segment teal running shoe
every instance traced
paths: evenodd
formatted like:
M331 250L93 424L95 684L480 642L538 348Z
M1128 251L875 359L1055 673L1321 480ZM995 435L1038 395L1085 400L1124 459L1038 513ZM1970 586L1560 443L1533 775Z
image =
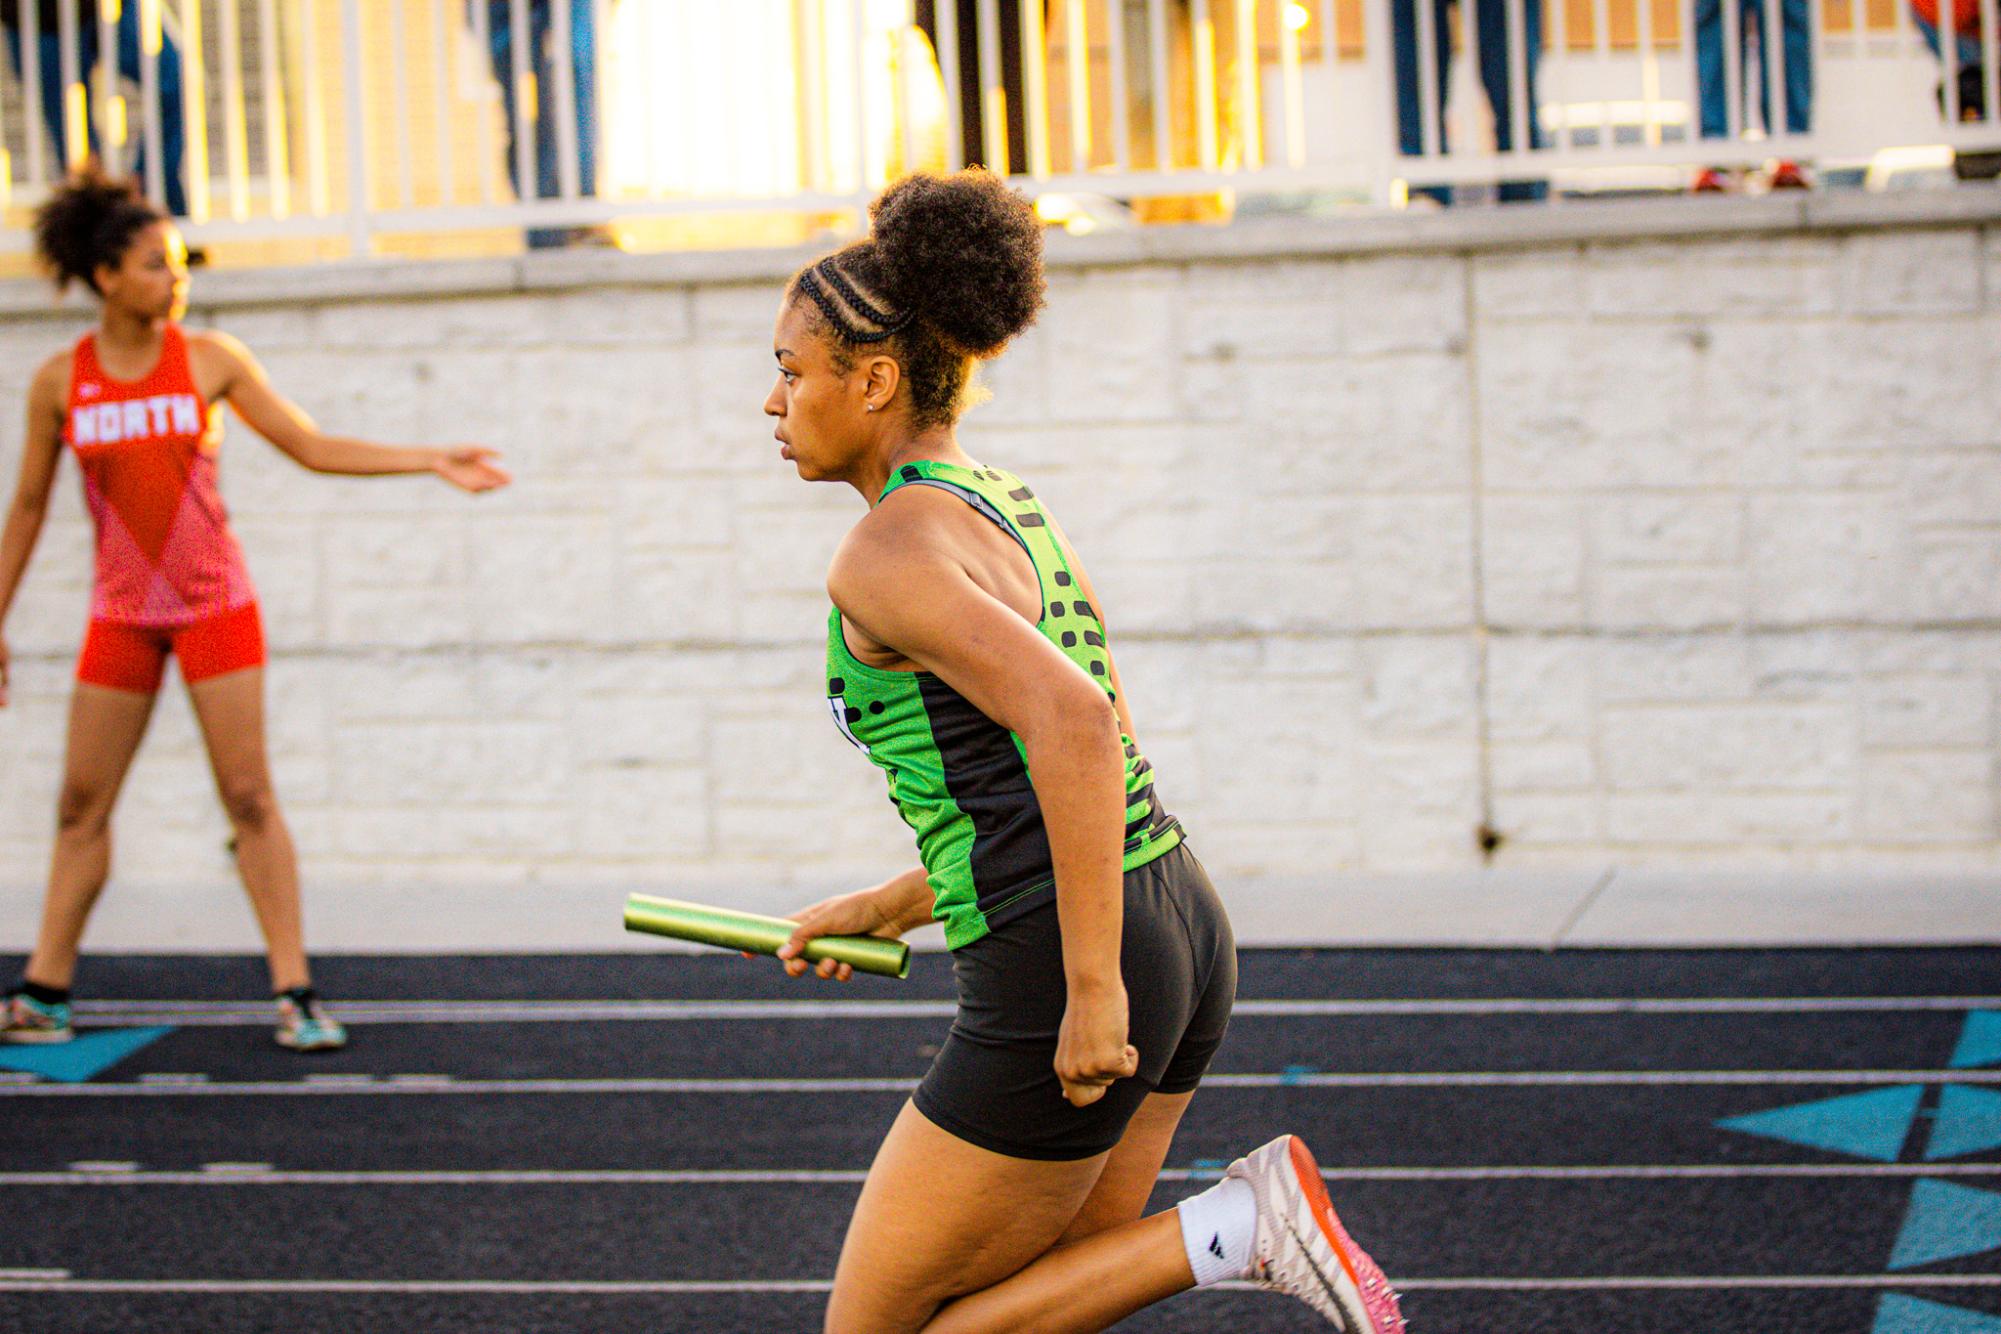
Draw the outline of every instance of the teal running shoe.
M280 994L277 998L278 1025L273 1036L278 1045L299 1052L330 1051L344 1047L348 1040L345 1028L328 1013L322 1001L308 988Z
M10 992L0 997L0 1041L12 1043L49 1044L69 1042L74 1035L70 1003L45 1003L19 992Z

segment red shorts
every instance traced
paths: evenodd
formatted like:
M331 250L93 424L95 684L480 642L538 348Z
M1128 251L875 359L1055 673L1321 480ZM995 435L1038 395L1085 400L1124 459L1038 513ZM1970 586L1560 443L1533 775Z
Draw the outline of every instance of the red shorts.
M259 606L254 602L185 626L153 627L98 620L90 622L77 669L78 681L105 688L151 694L160 688L168 655L178 657L183 680L190 685L231 672L265 665L266 655Z

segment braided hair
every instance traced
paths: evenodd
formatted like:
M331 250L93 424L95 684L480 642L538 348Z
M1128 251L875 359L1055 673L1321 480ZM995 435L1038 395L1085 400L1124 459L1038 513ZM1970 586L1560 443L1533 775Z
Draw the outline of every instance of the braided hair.
M36 211L33 222L36 253L61 291L73 280L81 281L94 292L98 291L95 275L98 266L117 266L139 232L168 216L145 197L136 176L116 180L93 158L80 165Z
M898 359L918 426L950 424L963 411L972 361L993 357L1033 322L1045 299L1041 223L1032 205L987 170L971 169L948 176L913 174L888 189L871 205L871 235L799 271L787 297L810 303L822 332L830 339L836 369L848 374L860 353L879 349Z

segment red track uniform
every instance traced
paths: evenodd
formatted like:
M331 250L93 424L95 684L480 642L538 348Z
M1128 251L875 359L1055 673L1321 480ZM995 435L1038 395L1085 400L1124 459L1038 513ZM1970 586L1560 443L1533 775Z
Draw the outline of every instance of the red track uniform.
M77 670L79 681L114 689L150 693L158 690L168 654L178 656L188 684L265 663L260 612L240 546L230 528L217 484L222 407L205 403L193 378L185 336L176 324L164 327L160 359L146 378L127 382L108 377L97 359L94 335L85 335L76 346L63 436L77 458L96 531L96 571L90 624Z

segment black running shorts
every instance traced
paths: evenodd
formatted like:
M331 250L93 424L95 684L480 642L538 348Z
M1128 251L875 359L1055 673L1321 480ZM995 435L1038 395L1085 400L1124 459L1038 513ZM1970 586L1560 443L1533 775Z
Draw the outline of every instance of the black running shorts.
M1078 1109L1063 1098L1053 1064L1067 997L1056 903L1052 900L953 952L959 1009L949 1036L915 1095L916 1108L935 1124L967 1142L1016 1158L1070 1161L1095 1156L1116 1146L1138 1105L1150 1092L1185 1093L1197 1087L1225 1033L1237 984L1234 940L1226 913L1205 871L1185 842L1156 860L1125 874L1121 969L1129 1003L1129 1040L1139 1053L1139 1075L1114 1082L1097 1102Z

